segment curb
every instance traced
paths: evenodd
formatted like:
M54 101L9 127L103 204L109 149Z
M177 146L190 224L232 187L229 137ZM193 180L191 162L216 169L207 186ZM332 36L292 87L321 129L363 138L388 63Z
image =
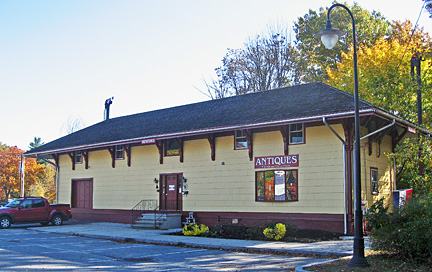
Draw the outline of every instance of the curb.
M123 241L131 243L135 242L142 243L157 245L185 247L198 248L214 250L241 251L241 252L259 254L257 253L266 254L281 255L286 254L299 255L304 256L323 257L344 258L342 257L352 256L345 253L338 252L322 251L320 252L296 249L277 249L255 248L239 247L235 246L223 245L204 245L200 243L188 242L180 242L160 241L152 239L138 239L125 237L101 235L81 234L83 233L68 232L67 235L72 235L90 238L99 239L110 240Z
M350 256L346 256L341 258L330 260L325 261L321 262L317 262L301 266L295 268L295 272L313 272L310 270L304 270L304 268L312 267L312 266L324 264L333 262L344 259L353 257L352 256L352 255Z

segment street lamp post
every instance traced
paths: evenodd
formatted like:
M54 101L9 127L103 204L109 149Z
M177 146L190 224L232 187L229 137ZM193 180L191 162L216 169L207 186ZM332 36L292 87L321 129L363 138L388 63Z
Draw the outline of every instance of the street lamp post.
M345 5L339 4L334 4L329 9L327 15L327 21L326 28L314 35L321 39L326 48L332 49L336 44L343 32L332 27L330 19L330 14L333 8L338 7L344 8L349 14L352 20L353 44L354 83L355 107L355 138L354 161L354 230L355 232L353 250L353 258L349 261L348 265L354 267L362 267L369 266L364 254L364 242L362 224L361 195L360 148L360 130L358 82L357 59L355 21L352 13Z

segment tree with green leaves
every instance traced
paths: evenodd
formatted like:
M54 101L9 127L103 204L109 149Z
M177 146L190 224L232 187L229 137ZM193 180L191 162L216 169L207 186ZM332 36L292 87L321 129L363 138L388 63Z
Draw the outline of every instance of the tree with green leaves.
M430 98L432 94L430 83L432 79L432 72L429 68L431 64L430 59L424 61L421 71L422 79L422 86L418 86L417 82L411 77L411 62L412 52L423 52L432 46L432 41L428 34L419 29L412 37L412 24L407 21L402 23L398 22L392 22L392 32L385 38L380 38L372 46L362 45L358 46L359 94L361 98L415 123L417 122L417 90L421 88L423 95L423 122L425 127L432 128L432 120L430 114L432 110L432 102ZM329 65L326 70L328 77L326 83L349 93L353 93L354 88L353 69L353 55L350 53L341 52L341 59L333 69Z
M391 160L395 160L396 166L397 189L402 189L413 188L415 194L421 193L432 194L432 138L421 136L419 137L405 139L403 143L399 144L396 148L395 153L388 154L388 156ZM419 168L420 160L423 164L423 175L419 175ZM421 156L419 156L419 151L421 147Z
M31 150L40 146L44 144L44 141L43 143L40 137L34 137L34 141L29 144L29 146L30 150Z
M302 17L298 18L294 25L294 31L296 35L296 47L302 57L308 60L308 65L301 67L305 76L304 81L309 82L322 81L327 78L326 67L330 67L331 69L335 69L337 64L342 60L342 53L351 54L352 34L352 21L349 14L344 9L334 9L331 15L333 28L337 28L348 34L341 37L341 39L332 50L326 49L318 39L313 35L326 27L328 6L325 8L321 7L318 12L311 10ZM374 11L370 12L362 8L356 3L353 5L344 4L352 11L356 24L356 36L358 46L372 46L377 40L388 35L390 30L390 23L381 13Z
M41 159L37 159L37 163L44 165L44 172L40 176L38 182L31 185L26 190L30 195L37 196L42 196L46 198L51 203L55 201L56 197L56 189L55 178L56 172L54 166ZM31 150L38 147L44 144L40 137L34 137L34 141L29 144L30 151Z

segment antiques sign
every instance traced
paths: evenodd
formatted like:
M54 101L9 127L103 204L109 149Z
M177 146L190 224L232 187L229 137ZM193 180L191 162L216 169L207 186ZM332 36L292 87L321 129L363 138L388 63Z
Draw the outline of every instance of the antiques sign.
M291 167L298 167L299 165L299 155L297 154L295 155L286 155L278 156L256 157L255 160L255 169L260 168L270 168Z

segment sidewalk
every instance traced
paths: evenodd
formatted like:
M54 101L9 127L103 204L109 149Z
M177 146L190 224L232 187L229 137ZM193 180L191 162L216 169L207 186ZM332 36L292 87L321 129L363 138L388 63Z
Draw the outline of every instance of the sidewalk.
M128 240L134 240L139 242L164 245L178 245L196 247L201 247L211 249L242 250L246 251L251 250L259 252L280 252L300 254L307 254L320 255L324 257L333 256L347 256L352 255L353 245L353 240L349 239L343 239L335 241L329 241L313 243L293 243L226 239L209 238L172 235L166 235L180 230L181 229L171 230L148 230L131 228L129 224L110 223L100 222L86 222L70 221L61 226L30 227L30 229L42 232L58 233L72 235L81 235L86 237L107 239ZM365 239L365 246L369 249L369 241Z

